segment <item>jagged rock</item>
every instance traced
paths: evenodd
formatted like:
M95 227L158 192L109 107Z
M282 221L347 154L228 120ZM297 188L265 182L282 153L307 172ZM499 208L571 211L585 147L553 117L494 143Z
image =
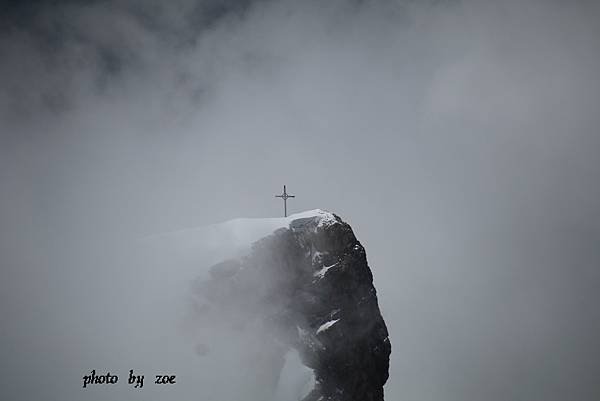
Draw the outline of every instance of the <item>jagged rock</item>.
M387 329L379 309L371 271L367 263L365 250L356 238L350 226L335 215L320 211L315 215L291 220L288 228L282 228L255 242L247 255L237 259L226 260L211 267L209 278L200 280L195 285L197 319L208 325L218 325L252 336L254 341L262 345L256 349L269 350L253 356L249 363L255 367L257 386L263 386L266 394L274 388L283 365L285 353L292 348L297 350L303 363L314 371L315 382L311 391L303 397L303 401L383 401L383 386L388 378L389 357L391 350Z

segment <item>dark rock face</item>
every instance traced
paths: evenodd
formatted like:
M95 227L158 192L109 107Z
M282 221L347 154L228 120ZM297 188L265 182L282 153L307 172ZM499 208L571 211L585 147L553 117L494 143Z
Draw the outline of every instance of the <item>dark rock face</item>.
M378 401L384 399L383 386L388 378L389 357L391 350L387 329L379 309L372 274L367 263L365 251L354 235L350 226L334 215L329 214L293 220L288 229L282 229L254 243L250 254L242 258L219 263L210 269L210 279L196 283L198 317L211 325L228 325L230 329L253 333L255 339L268 351L254 356L250 362L256 371L257 386L267 389L274 388L283 363L283 355L292 347L298 351L303 363L314 370L316 382L312 390L302 401Z

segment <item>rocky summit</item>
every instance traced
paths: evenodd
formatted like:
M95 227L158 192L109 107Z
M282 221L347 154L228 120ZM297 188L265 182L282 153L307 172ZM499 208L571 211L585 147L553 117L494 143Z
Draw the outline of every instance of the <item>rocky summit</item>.
M305 383L295 400L312 401L380 401L384 399L383 387L388 377L389 358L391 347L386 326L379 309L372 273L368 265L365 250L355 236L350 226L334 214L318 210L293 216L286 221L290 226L280 228L253 243L249 252L242 256L217 263L209 269L209 275L196 281L193 288L196 320L207 327L218 327L226 332L245 336L248 344L254 344L257 351L246 356L244 373L256 388L253 394L260 394L265 399L274 399L290 351L296 351L301 362L312 374L312 380ZM201 343L199 352L206 353L210 350Z

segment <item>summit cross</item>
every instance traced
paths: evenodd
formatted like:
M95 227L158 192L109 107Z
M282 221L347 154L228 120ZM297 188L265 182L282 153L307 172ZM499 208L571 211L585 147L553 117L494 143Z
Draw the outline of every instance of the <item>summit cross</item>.
M284 185L283 188L283 193L280 195L275 195L275 197L278 197L283 199L284 203L284 217L287 217L287 199L290 198L295 198L295 196L293 195L289 195L286 190L286 185Z

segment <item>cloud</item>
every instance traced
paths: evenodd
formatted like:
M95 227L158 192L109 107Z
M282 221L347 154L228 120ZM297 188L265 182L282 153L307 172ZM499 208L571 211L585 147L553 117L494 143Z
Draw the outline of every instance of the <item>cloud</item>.
M432 400L597 398L598 314L592 306L597 304L599 216L598 118L600 55L597 44L600 10L595 2L485 1L414 2L378 1L318 1L196 2L180 0L173 2L121 1L16 3L3 9L0 53L0 244L3 272L1 312L11 324L8 341L13 350L1 369L23 374L44 368L23 362L23 351L32 352L31 361L47 350L44 336L60 345L59 327L79 324L77 306L55 310L80 303L85 295L76 282L105 268L119 274L108 254L121 255L131 238L239 217L272 216L281 209L273 197L284 183L297 197L288 203L291 210L329 208L350 222L366 249L394 347L387 394L390 399ZM48 387L28 390L27 400ZM92 327L107 327L107 321L97 320Z

